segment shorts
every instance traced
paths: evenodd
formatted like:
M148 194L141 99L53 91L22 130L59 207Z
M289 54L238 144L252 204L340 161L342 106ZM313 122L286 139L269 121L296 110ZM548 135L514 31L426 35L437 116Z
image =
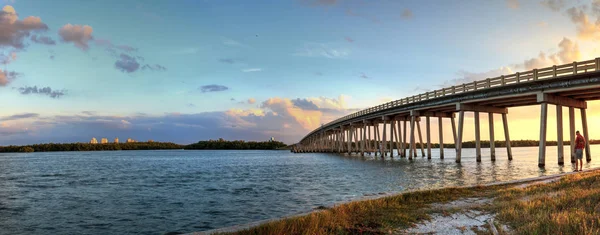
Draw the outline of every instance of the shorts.
M575 155L577 158L577 159L581 160L583 156L583 149L576 149L575 154Z

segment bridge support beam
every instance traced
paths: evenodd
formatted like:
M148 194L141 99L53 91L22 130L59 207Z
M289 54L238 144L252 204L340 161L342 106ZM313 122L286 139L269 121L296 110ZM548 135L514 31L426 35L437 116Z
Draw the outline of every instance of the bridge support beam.
M365 151L366 137L366 133L367 127L365 122L363 122L363 127L361 129L361 156L364 156Z
M444 149L443 134L443 130L442 117L438 117L438 121L439 135L439 143L440 159L443 159L444 157Z
M542 103L541 106L540 128L539 152L538 167L544 167L545 165L545 155L547 124L547 117L548 103Z
M395 135L394 137L395 129L395 121L394 119L390 119L390 136L389 149L390 157L394 158L393 157L394 155Z
M431 138L430 117L428 116L426 116L426 135L427 153L427 158L430 159L431 159Z
M495 155L495 145L494 126L494 120L493 113L488 113L489 126L490 142L490 155L491 161L495 161L496 160Z
M570 136L570 141L571 163L576 163L574 152L575 146L575 118L574 107L569 107L569 116Z
M475 136L476 154L476 160L477 162L481 162L481 152L480 133L480 127L479 112L477 111L474 112L475 131Z
M585 142L586 161L589 162L591 161L591 157L589 139L588 129L587 120L586 109L582 109L584 108L580 109L581 115L582 125L584 138L586 143Z
M387 121L386 117L384 117L382 118L383 122L383 128L382 141L380 145L380 153L382 158L384 158L387 154L386 146L387 144L386 134Z
M464 125L464 111L460 110L462 111L459 111L458 130L458 135L456 145L456 163L460 163L461 161L462 148L462 144Z
M507 114L502 114L503 125L504 129L505 140L507 152L508 161L513 159L512 157L511 144L509 134L509 129L508 125Z
M381 151L381 147L380 142L381 144L381 138L379 129L379 125L377 122L374 127L375 135L375 154L373 155L377 156L377 152L379 152Z
M402 153L402 157L407 157L406 151L407 149L407 143L409 143L409 141L407 135L407 122L405 119L403 122L403 132Z
M416 126L417 124L417 129L419 141L419 144L421 152L422 157L425 157L425 154L423 141L421 129L420 121L417 121ZM415 151L415 158L417 153Z
M400 144L403 140L401 138L401 128L400 130L401 125L401 121L396 121L396 127L394 132L395 138L396 139L395 146L398 156L402 157L401 152Z
M456 124L454 116L452 116L451 119L451 123L453 138L455 151L458 152L458 146L457 135Z
M413 157L413 152L416 158L415 138L415 130L414 132L415 126L415 116L412 116L411 114L410 121L411 130L410 137L410 148L408 157L411 161Z
M564 154L563 133L563 124L562 109L562 105L556 105L556 111L557 131L557 151L558 165L564 165Z

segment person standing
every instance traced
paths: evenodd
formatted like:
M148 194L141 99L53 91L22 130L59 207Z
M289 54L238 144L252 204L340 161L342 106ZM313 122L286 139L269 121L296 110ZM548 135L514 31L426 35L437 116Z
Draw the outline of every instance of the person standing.
M575 171L582 171L583 159L583 150L585 147L586 142L584 137L581 135L579 131L576 131L576 136L574 153L576 157L576 163L575 167L576 167ZM579 163L579 167L578 169L578 165Z

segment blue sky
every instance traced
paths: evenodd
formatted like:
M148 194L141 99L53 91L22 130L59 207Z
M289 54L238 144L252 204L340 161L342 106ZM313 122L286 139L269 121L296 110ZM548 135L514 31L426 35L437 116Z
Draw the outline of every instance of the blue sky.
M263 140L272 136L291 144L317 126L354 111L447 85L560 63L595 58L600 27L595 25L600 4L590 1L573 2L557 0L529 1L518 0L474 1L308 0L273 1L133 1L89 1L1 0L0 48L3 80L0 76L0 145L46 142L85 142L94 137L149 139L187 143L213 138Z

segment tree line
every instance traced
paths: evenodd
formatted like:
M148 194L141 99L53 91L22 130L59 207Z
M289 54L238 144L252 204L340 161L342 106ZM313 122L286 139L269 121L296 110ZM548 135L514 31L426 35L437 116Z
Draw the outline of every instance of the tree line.
M13 146L15 145L0 147L0 152L42 152L65 151L102 151L125 150L149 150L172 149L183 149L183 145L167 142L136 142L132 143L108 143L102 144L80 143L49 143L20 146Z
M259 142L238 140L230 141L220 139L218 140L214 140L200 141L196 143L188 145L182 145L169 142L145 142L123 143L106 143L102 144L80 143L51 143L17 146L13 145L9 146L0 146L0 152L42 152L65 151L105 151L128 150L167 150L174 149L197 150L228 150L267 150L280 149L288 146L282 142L276 141L269 141Z
M245 149L254 150L270 150L283 148L288 146L282 142L276 141L262 141L264 142L246 141L240 140L228 141L221 139L218 140L212 140L200 141L196 143L185 146L185 150L223 150L227 149L234 150L247 150Z

